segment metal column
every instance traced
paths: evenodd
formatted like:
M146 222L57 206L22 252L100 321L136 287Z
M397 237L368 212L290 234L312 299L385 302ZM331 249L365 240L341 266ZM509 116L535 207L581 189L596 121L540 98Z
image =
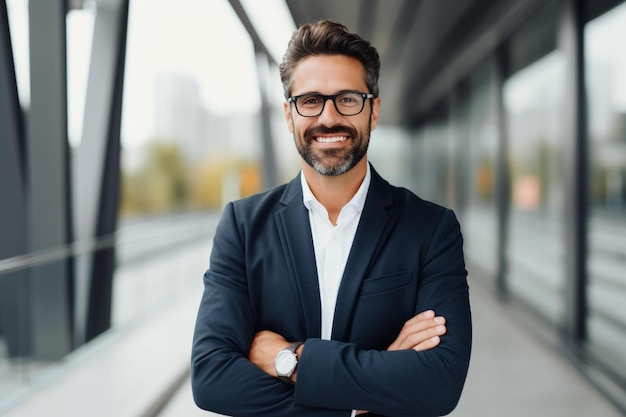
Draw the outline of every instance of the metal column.
M27 150L28 162L28 231L30 251L40 251L65 245L71 241L69 170L69 149L67 129L66 40L66 0L30 0L29 7L30 24L31 104L28 120ZM69 261L61 260L31 269L29 294L30 299L32 348L34 357L49 359L59 359L72 349L71 327L72 319L71 301L73 288Z
M9 27L6 2L0 2L0 9L0 197L3 201L0 205L0 260L27 253L26 226L26 204L24 142L23 116L19 101ZM4 335L10 357L28 355L29 333L24 331L28 312L25 301L25 274L22 270L0 275L0 334Z
M493 74L491 78L493 85L491 90L495 96L493 100L499 139L498 143L496 177L495 189L498 218L497 229L497 259L496 282L498 294L502 297L508 297L509 291L507 280L508 266L507 254L509 237L508 228L510 209L510 189L508 135L508 119L506 113L503 94L503 88L506 75L508 71L505 61L503 50L498 50L492 62Z
M75 221L74 226L77 240L97 239L115 233L118 221L120 178L120 139L123 81L125 64L126 42L129 0L99 0L97 4L97 12L95 22L81 142L75 151L73 163L73 187ZM109 328L111 319L112 288L114 267L114 248L108 248L77 260L77 290L75 302L77 311L76 330L76 344L83 344Z
M569 339L576 344L586 340L586 323L587 305L586 290L587 200L587 161L586 116L583 33L582 3L577 0L565 0L560 24L559 47L564 53L567 69L566 107L564 110L566 114L565 138L566 194L565 214L566 268L568 280L566 286L566 304L565 331Z
M273 138L271 124L271 108L269 102L269 95L268 88L270 73L269 67L270 63L266 54L256 50L256 62L260 91L261 103L260 120L262 128L262 166L263 170L262 185L263 189L269 189L277 185L279 180Z
M263 189L267 189L278 184L279 179L277 169L276 160L271 129L271 109L269 105L268 81L269 77L269 67L274 61L270 53L252 24L239 0L229 0L230 4L248 33L253 43L255 51L257 71L259 81L261 100L261 110L260 114L262 129L262 137L263 149L262 162L263 174L262 185Z

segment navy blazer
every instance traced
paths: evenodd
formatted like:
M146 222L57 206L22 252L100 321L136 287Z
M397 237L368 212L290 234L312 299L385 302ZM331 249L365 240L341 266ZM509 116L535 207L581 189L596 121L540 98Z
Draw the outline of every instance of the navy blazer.
M421 199L406 189L391 186L372 169L372 180L338 293L331 340L321 340L321 312L318 279L308 211L304 205L299 177L280 187L227 205L216 231L209 267L204 276L204 291L197 318L192 349L192 384L194 399L199 407L232 416L350 416L351 409L363 409L385 416L423 416L448 414L457 405L469 366L471 343L471 317L460 227L452 211ZM267 374L246 358L255 333L262 330L278 332L289 341L306 341L299 361L297 385L288 385ZM395 339L406 320L429 308L446 318L447 333L436 348L420 352L409 350L387 352L387 348Z

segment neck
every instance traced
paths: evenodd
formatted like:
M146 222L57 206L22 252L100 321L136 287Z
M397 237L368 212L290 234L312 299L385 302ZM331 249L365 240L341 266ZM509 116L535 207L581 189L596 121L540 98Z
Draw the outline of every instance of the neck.
M365 177L367 169L367 158L363 158L359 163L347 172L338 176L328 176L320 174L303 161L303 174L314 196L326 209L332 224L336 226L336 221L341 210L352 198L357 192Z

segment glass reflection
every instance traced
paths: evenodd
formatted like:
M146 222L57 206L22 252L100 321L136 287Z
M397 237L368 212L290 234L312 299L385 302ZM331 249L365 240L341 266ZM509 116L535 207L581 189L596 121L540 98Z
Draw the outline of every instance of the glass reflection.
M511 291L537 310L547 319L557 325L563 322L564 304L562 295L565 282L563 228L562 220L564 192L562 153L563 126L562 113L564 92L565 66L564 59L558 51L554 51L521 70L508 79L504 86L505 109L508 125L511 208L508 227L510 239L506 255L509 267L508 285Z
M498 144L498 134L494 98L494 85L491 81L492 73L485 67L470 80L470 94L464 116L468 121L469 144L467 148L469 155L469 161L467 174L469 178L468 204L465 212L463 225L466 244L466 257L473 263L495 278L497 249L497 215L495 193L495 184Z
M589 282L588 292L589 302L588 326L590 343L599 353L600 359L609 362L612 370L620 374L623 379L626 375L626 359L623 352L626 347L626 272L626 55L622 51L623 40L626 35L626 3L586 24L585 30L586 82L588 96L590 168L589 173L590 216L589 227L589 256L588 260Z

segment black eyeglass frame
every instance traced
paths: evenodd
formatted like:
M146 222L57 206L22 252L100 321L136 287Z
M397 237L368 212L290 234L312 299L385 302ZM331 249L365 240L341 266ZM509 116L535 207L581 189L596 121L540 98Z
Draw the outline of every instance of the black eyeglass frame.
M333 95L326 95L314 93L307 93L299 95L288 97L287 100L288 103L293 103L295 107L298 114L303 117L317 117L323 113L327 100L331 100L337 112L343 116L349 117L359 115L363 110L367 99L372 99L376 96L372 93L364 93L360 91L343 91ZM336 98L346 94L355 94L360 95L363 99L362 105L359 111L353 114L346 114L342 113L337 106L336 102ZM322 99L322 106L318 114L312 115L303 115L298 108L297 102L299 98L305 96L314 96L318 97Z

